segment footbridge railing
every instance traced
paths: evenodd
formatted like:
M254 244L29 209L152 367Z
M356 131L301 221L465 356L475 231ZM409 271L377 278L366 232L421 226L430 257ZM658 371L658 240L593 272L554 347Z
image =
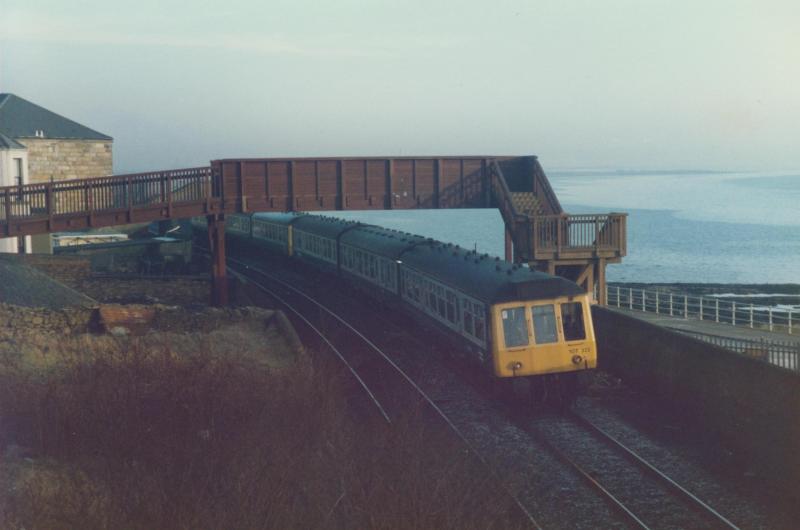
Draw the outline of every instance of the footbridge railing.
M626 241L627 214L617 213L594 215L589 214L573 215L562 213L551 215L525 215L516 210L510 189L501 166L496 160L489 165L489 172L491 191L506 225L510 230L514 239L515 251L522 259L529 261L565 260L574 259L604 258L611 259L625 256L627 252ZM554 198L554 193L547 183L547 188Z
M0 188L0 237L12 237L19 234L31 234L117 224L149 221L160 218L169 218L184 213L195 215L210 212L217 203L209 166L192 168L53 182Z
M536 216L531 219L534 256L536 260L559 259L568 259L574 255L582 257L588 254L598 257L611 257L624 256L626 252L626 226L627 214L616 213L594 215L590 214L572 215L565 214Z

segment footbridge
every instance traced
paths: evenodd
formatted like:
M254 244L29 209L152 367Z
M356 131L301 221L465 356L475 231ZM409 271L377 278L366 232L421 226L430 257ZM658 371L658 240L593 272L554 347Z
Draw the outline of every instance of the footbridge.
M536 268L573 279L605 303L605 268L608 263L619 263L626 253L626 214L570 215L564 212L536 156L506 157L472 156L464 157L391 157L222 159L212 161L209 166L24 185L0 188L0 238L201 216L207 216L212 251L213 302L223 304L227 301L225 274L224 223L225 214L271 211L312 211L445 208L498 208L504 221L506 260L527 263Z

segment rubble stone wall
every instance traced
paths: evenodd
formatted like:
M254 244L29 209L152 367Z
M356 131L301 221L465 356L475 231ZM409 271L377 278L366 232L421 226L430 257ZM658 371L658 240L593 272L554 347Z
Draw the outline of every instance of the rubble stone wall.
M30 183L40 183L70 179L79 179L106 176L113 174L112 153L113 141L50 139L38 139L26 138L20 140L28 149L28 171Z

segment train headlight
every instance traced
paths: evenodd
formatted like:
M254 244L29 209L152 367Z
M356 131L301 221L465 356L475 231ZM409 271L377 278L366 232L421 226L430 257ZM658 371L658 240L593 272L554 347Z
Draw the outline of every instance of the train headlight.
M511 367L513 372L519 371L522 367L523 366L521 362L517 361L518 362L514 362Z
M583 359L581 355L575 354L577 355L573 355L571 359L572 363L576 365L580 365L583 361Z

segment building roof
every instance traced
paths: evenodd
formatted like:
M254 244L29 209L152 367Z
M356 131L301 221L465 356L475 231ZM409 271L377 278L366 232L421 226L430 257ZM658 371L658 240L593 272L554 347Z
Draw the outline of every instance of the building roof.
M26 147L13 139L5 135L0 132L0 149L26 149Z
M38 138L102 140L113 141L112 137L89 128L12 94L5 93L0 95L0 133L12 138Z

